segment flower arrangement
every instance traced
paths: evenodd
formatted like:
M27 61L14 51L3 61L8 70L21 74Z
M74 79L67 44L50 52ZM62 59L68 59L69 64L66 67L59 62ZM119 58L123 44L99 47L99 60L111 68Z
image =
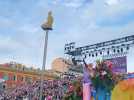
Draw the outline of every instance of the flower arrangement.
M96 65L95 68L91 67L90 68L89 73L91 73L90 77L91 76L92 83L96 90L99 88L106 89L106 91L110 92L114 87L117 82L118 84L118 81L122 80L122 78L120 74L119 73L117 74L112 71L112 63L108 61L98 61L100 60L96 61Z

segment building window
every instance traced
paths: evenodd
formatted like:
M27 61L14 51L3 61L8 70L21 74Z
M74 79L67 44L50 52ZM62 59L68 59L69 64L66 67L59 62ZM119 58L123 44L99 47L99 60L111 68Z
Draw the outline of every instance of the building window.
M14 82L16 80L16 76L14 74L13 78Z

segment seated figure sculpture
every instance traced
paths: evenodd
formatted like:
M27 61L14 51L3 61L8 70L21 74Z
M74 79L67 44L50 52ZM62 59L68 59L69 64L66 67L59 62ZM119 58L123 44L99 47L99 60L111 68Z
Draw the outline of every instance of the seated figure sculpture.
M47 21L43 24L41 25L43 26L41 26L43 30L52 30L53 19L52 12L50 10L48 13Z

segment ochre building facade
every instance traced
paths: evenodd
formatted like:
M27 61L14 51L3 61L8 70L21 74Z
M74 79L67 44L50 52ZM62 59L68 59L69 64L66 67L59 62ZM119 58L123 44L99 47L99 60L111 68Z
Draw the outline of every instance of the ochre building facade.
M0 68L0 79L3 79L5 81L6 87L12 88L17 86L18 85L25 84L26 82L26 84L36 81L40 81L41 71L36 69L36 70L32 68L25 68L27 67L20 65L22 64L13 64L15 65L11 64L4 64L2 65L1 63ZM55 77L56 76L52 74L54 73L50 73L49 71L44 71L44 80L53 80Z

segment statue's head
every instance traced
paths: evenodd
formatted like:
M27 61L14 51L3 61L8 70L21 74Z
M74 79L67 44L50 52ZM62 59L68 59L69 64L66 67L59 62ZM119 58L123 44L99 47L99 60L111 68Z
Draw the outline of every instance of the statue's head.
M48 15L52 15L52 11L50 11L49 10Z

